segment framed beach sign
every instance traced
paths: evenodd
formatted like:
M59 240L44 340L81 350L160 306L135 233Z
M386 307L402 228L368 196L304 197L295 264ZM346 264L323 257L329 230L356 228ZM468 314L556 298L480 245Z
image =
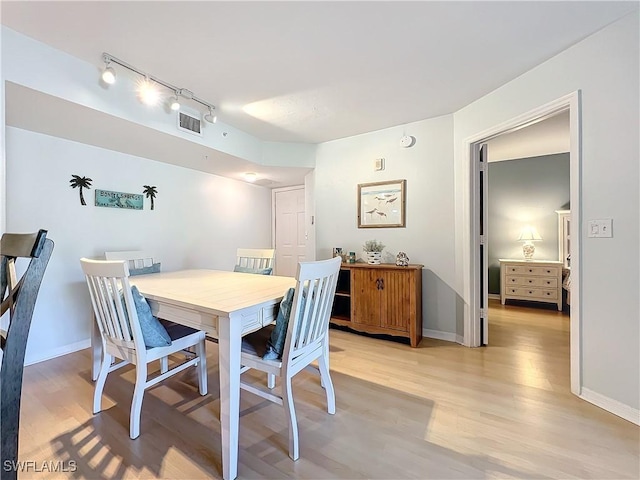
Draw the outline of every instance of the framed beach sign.
M380 228L405 227L406 222L405 218L406 206L406 180L396 180L392 181L358 184L358 228Z
M143 195L141 194L118 192L95 189L95 206L126 209L141 210L143 209Z

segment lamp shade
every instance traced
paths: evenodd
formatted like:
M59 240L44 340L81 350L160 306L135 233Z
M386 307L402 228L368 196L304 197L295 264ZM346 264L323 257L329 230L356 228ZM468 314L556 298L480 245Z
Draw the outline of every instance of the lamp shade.
M539 241L543 239L535 227L527 226L523 227L517 239L519 241Z

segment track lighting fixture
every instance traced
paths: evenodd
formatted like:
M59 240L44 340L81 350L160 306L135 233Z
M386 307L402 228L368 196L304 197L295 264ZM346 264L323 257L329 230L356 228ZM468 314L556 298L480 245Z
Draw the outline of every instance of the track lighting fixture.
M145 104L149 106L154 106L158 104L160 97L160 93L157 87L157 83L152 82L148 77L138 83L138 87L137 90L140 100Z
M176 111L180 109L180 105L177 91L175 96L170 97L169 101L169 105L171 110Z
M161 95L158 87L161 86L170 90L176 94L169 99L169 106L172 111L178 111L180 108L180 98L185 98L204 106L209 110L202 118L209 123L216 123L217 117L214 112L215 106L197 97L190 91L186 89L177 87L144 72L117 58L105 52L102 56L105 67L102 73L102 80L108 84L113 84L116 80L116 73L111 64L116 64L136 73L143 77L138 83L138 95L141 101L148 105L156 105L160 100Z
M114 84L116 79L116 75L114 69L110 66L110 62L107 62L105 68L102 73L101 77L104 82L108 84Z
M204 120L210 123L215 124L217 121L217 115L214 114L213 110L214 108L210 106L209 108L209 112L203 116Z

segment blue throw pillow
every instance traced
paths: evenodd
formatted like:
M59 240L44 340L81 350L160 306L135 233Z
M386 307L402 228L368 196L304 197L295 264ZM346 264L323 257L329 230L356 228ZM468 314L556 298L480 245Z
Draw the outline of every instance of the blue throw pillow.
M147 274L160 273L161 269L161 263L155 263L150 266L146 267L131 269L129 270L130 276L143 275Z
M164 327L155 316L152 315L151 309L145 297L139 291L136 286L131 286L131 292L138 317L145 345L148 348L161 347L168 346L172 344L171 338Z
M236 265L234 268L234 272L247 273L258 274L267 275L271 275L272 271L272 267L262 269L258 269L252 268Z
M267 343L266 353L263 355L263 359L268 360L276 360L281 359L284 349L288 325L295 289L290 287L281 301L276 321L275 326Z

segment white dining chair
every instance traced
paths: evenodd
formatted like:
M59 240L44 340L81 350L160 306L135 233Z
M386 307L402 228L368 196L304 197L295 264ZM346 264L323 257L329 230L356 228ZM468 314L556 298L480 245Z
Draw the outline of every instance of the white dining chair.
M96 382L93 403L93 413L100 413L102 394L108 373L131 363L136 365L136 379L130 415L130 436L133 440L140 435L140 418L144 391L169 377L178 373L192 366L196 367L200 395L208 394L205 343L205 333L180 325L171 325L165 330L170 340L170 345L150 347L146 345L136 304L134 298L129 280L129 270L127 262L123 260L111 261L81 258L80 262L85 275L96 320L101 336L103 355L100 371ZM161 358L181 351L188 347L194 347L196 352L195 357L149 379L147 364ZM112 364L113 357L122 361ZM144 316L151 315L150 308Z
M145 251L105 251L105 260L123 260L127 261L130 275L135 276L136 274L155 273L159 273L161 264L154 257L152 253Z
M129 269L129 275L134 276L144 274L159 273L161 270L161 263L156 260L151 252L140 250L133 251L105 251L104 255L106 260L123 260L127 262ZM160 357L161 372L164 373L168 370L168 357Z
M238 248L237 253L236 266L257 270L269 268L273 270L275 254L275 249L254 249Z
M241 358L241 373L256 369L281 378L281 391L279 395L274 391L256 383L248 383L241 378L240 387L245 390L284 406L289 428L289 456L294 460L299 459L299 448L298 431L292 387L292 378L303 369L309 369L320 374L322 387L326 390L328 414L335 414L335 394L329 370L329 337L328 332L330 316L335 293L338 274L341 264L341 257L328 260L298 263L297 279L286 330L286 337L281 359L264 359L268 339L273 340L273 332L282 326L277 323L283 318L279 315L275 325L271 325L246 336L243 340ZM314 360L318 360L318 368L311 365Z

